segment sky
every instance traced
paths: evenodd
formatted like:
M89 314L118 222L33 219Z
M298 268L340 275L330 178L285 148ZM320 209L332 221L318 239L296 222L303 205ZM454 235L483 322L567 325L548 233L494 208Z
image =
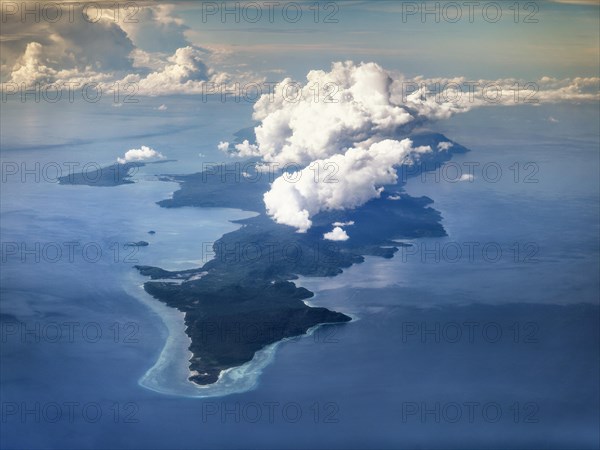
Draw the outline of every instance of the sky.
M312 68L326 69L334 61L376 62L388 69L412 76L482 79L515 78L533 81L543 77L568 78L598 76L599 54L599 1L476 2L480 6L470 6L464 2L454 2L461 11L446 2L354 1L320 2L317 17L314 2L280 2L280 6L269 6L269 2L162 2L146 1L117 3L119 13L115 20L115 8L108 8L109 2L78 2L79 6L66 2L21 16L28 9L45 2L14 2L2 0L1 75L3 82L41 79L45 68L47 79L51 70L63 72L59 79L101 79L103 74L111 73L115 79L128 74L141 74L160 67L181 48L191 46L196 52L193 57L220 73L239 80L264 79L277 82L284 74L300 79ZM439 17L421 14L436 8L440 4ZM28 63L31 67L16 74L15 68ZM187 55L191 69L197 70L196 63ZM497 8L499 4L501 16L496 20ZM56 19L59 7L63 15Z
M560 77L595 76L598 72L598 58L599 38L597 1L571 4L542 1L536 2L519 2L518 23L515 23L515 10L509 10L510 2L502 2L502 18L493 24L494 8L490 6L485 17L481 8L474 7L470 22L468 6L461 6L461 19L452 23L443 18L453 19L455 14L450 7L437 23L433 15L422 17L421 11L433 9L438 2L411 2L377 1L337 2L339 9L333 17L338 23L314 23L312 13L295 24L286 23L276 14L274 23L240 24L222 23L213 16L205 17L206 23L202 23L202 10L196 7L185 8L186 23L194 30L187 35L198 45L223 45L238 51L242 60L257 64L261 61L295 73L305 70L298 62L322 66L327 64L332 57L337 60L374 60L388 67L410 75L441 76L465 76L477 78L520 77L537 79L545 75ZM416 14L410 14L410 2L419 6ZM486 6L494 2L479 2ZM292 53L298 58L289 58Z

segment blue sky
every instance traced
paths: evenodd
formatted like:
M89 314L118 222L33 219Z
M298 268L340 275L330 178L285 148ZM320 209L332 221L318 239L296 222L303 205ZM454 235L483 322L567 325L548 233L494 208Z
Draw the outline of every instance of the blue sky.
M177 11L191 29L189 35L197 45L227 46L238 51L240 60L256 67L282 68L293 74L306 72L307 67L327 67L332 60L376 61L390 69L399 70L408 75L443 76L464 76L476 78L496 78L503 77L538 78L545 75L559 77L598 76L599 29L599 4L567 4L542 1L538 2L519 2L519 23L515 23L514 2L501 2L502 18L494 23L485 20L481 9L473 9L473 22L468 21L469 8L461 6L462 18L453 23L443 20L444 14L437 24L433 15L425 16L425 22L419 12L409 15L408 5L402 6L401 1L356 1L337 2L340 10L333 16L339 23L323 23L325 2L319 24L314 23L313 10L304 10L304 17L296 23L286 22L277 12L271 24L265 17L257 23L234 23L232 16L223 24L219 14L206 16L203 24L203 11L201 6L181 4ZM417 4L420 9L435 8L436 1L423 6L423 2L407 2ZM447 9L446 18L453 18L451 9ZM493 7L487 13L492 17ZM493 2L480 2L485 6ZM449 2L441 2L442 7ZM529 3L537 5L537 10Z
M104 67L104 72L123 69L124 63L111 53L123 52L123 59L133 48L145 51L155 59L164 61L179 48L188 45L209 50L215 61L278 81L274 74L287 74L301 79L312 68L326 69L335 60L374 61L390 70L399 71L409 76L442 77L462 76L474 79L516 78L534 80L547 76L559 78L597 77L599 69L600 1L481 2L471 10L466 2L351 1L319 2L319 18L315 24L315 2L283 2L273 9L273 21L269 20L269 2L133 2L139 10L134 16L138 23L124 23L131 12L126 2L117 4L122 8L118 22L109 19L115 15L104 5L104 29L97 23L67 23L65 14L57 23L35 22L33 15L22 20L18 11L12 14L8 4L26 5L2 0L2 81L9 81L15 66L24 59L26 43L37 42L42 44L40 60L53 70L69 70L74 66ZM441 20L437 23L433 14L421 16L422 10L434 8L440 4ZM286 7L290 18L300 8L303 16L295 23L285 19L281 7ZM225 8L235 8L239 6L240 21L236 23L235 14L221 15ZM256 13L257 4L263 16L255 23L243 19ZM494 9L500 6L501 18L493 23ZM452 4L460 6L461 18L453 21L458 11ZM88 8L89 15L95 13L94 8Z

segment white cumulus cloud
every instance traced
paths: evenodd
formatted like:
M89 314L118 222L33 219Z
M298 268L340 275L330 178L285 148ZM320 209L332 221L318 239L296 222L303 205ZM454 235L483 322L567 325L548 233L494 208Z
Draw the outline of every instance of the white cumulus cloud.
M352 62L339 62L332 65L331 71L313 70L308 73L306 83L301 85L287 78L276 86L272 95L265 94L255 104L253 117L262 122L255 129L257 147L255 151L267 162L305 165L317 159L324 158L343 152L352 146L366 148L375 142L396 136L398 130L416 120L406 107L391 101L392 80L389 73L375 63L364 63L357 65Z
M142 145L140 149L131 149L126 152L122 158L120 157L116 159L119 164L124 164L128 162L149 160L152 159L164 159L165 157L159 152L153 149Z
M248 140L244 140L243 142L235 145L235 149L238 155L244 157L249 157L256 156L260 155L260 153L257 145L250 144Z
M353 221L349 221L345 222L334 222L332 225L335 227L350 226L355 224L355 222Z
M454 144L451 142L439 142L437 146L438 149L442 151L446 151L453 147Z
M349 239L349 237L345 230L338 226L337 226L330 232L324 233L323 237L327 240L336 241L345 241Z

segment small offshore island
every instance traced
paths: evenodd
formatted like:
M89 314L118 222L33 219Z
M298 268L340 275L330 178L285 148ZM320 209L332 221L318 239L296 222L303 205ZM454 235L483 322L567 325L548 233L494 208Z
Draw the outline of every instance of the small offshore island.
M117 163L103 167L98 167L93 169L80 172L75 172L58 178L59 184L70 185L82 185L104 187L110 187L134 183L131 179L134 170L146 164L142 162L128 162L123 164Z
M138 168L143 167L148 164L153 164L166 163L172 160L164 160L148 162L133 161L135 162L116 163L102 167L96 167L80 172L74 172L58 178L59 184L68 185L82 185L102 187L111 187L129 184L135 184L132 178L135 174Z
M135 242L130 242L123 245L126 247L144 247L149 245L150 244L146 241L139 241Z
M135 266L141 274L150 277L143 287L153 297L185 314L186 333L191 339L190 380L199 385L209 385L218 381L222 372L249 362L259 350L284 339L304 334L317 325L351 322L350 316L324 308L308 306L305 301L313 296L313 292L292 283L299 276L332 277L341 273L343 269L364 261L365 256L392 258L401 246L409 246L397 240L446 236L440 214L430 207L432 200L426 197L415 198L400 192L406 176L417 176L423 171L434 170L456 153L465 153L467 149L439 134L430 133L410 136L416 146L429 145L434 148L444 141L452 144L448 150L435 152L425 155L418 170L410 170L394 185L386 186L382 195L353 210L321 212L312 218L313 226L305 233L297 233L294 228L274 222L266 213L263 197L273 180L265 173L256 172L248 162L215 164L210 170L190 175L163 175L160 180L179 182L180 188L171 198L157 202L161 207L224 207L256 212L258 216L236 221L242 227L223 236L213 244L214 258L199 268L180 271L168 271L157 267ZM129 170L145 164L136 162L100 170L99 182L91 183L81 175L63 177L60 183L98 186L113 186L132 183ZM348 230L351 237L348 241L327 241L323 236L335 222L352 223ZM246 172L243 177L239 170L241 165ZM143 240L132 245L146 245Z

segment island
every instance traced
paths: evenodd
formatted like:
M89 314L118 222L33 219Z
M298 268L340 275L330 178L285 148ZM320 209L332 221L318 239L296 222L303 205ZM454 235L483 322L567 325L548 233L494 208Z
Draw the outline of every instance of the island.
M304 301L314 296L311 292L292 283L299 276L333 277L354 264L363 262L365 256L392 258L401 246L409 246L398 240L445 236L440 214L430 207L432 200L426 197L414 198L402 192L402 179L396 185L386 186L383 195L353 210L322 212L312 218L314 226L306 233L298 233L291 227L275 223L266 213L262 198L272 181L266 174L252 170L252 161L245 161L242 165L247 174L241 177L232 176L241 166L234 163L222 163L196 174L165 177L161 179L179 182L180 188L171 198L157 202L162 208L189 207L225 207L257 212L257 216L236 221L241 227L217 240L212 247L215 257L200 268L181 271L167 271L157 267L136 266L140 273L154 280L145 283L144 288L150 295L185 314L186 332L191 339L190 380L200 385L216 383L222 371L248 363L259 349L286 338L301 335L319 324L341 324L352 320L348 315L319 307L311 307ZM462 153L468 150L437 133L412 136L415 145L437 145L441 142L452 142L451 149L428 156L428 164L419 166L425 170L433 170L456 153ZM353 223L347 230L351 237L348 241L326 241L323 236L336 222ZM408 176L417 176L420 172L411 170Z
M366 256L390 258L403 246L410 246L401 240L446 236L439 212L431 208L432 200L427 197L414 198L406 194L402 187L408 177L418 176L424 171L435 171L454 154L468 152L466 148L438 133L421 133L410 136L415 146L428 146L441 150L422 155L421 164L416 167L400 167L398 184L385 186L382 195L355 209L322 212L312 217L313 226L305 233L297 233L294 228L274 222L266 213L263 198L273 180L270 174L255 170L256 160L233 163L214 164L202 172L188 175L160 175L159 180L179 183L180 187L171 198L156 202L163 208L192 207L211 207L232 208L256 212L256 216L236 221L240 228L224 235L213 244L214 257L201 267L180 271L168 271L158 267L134 266L141 274L150 278L143 288L156 299L184 313L186 333L191 339L190 380L200 385L216 383L222 372L249 362L260 349L284 339L301 335L321 324L342 324L352 321L348 315L321 307L310 306L306 301L315 294L293 282L298 276L333 277L352 265L363 262ZM133 169L146 165L140 161L122 164L115 164L82 174L70 174L60 179L61 184L97 186L115 186L134 183L131 179ZM323 239L335 223L345 223L350 239L342 242ZM251 128L236 133L236 139L253 138ZM129 246L148 246L146 241L130 242Z
M145 162L137 161L121 163L116 163L102 167L96 164L90 166L78 171L74 171L64 176L58 178L59 184L68 185L82 185L102 187L111 187L134 183L132 178L140 167L150 164L158 164L172 162L172 159L162 159L164 160Z
M145 163L139 162L128 162L123 164L117 163L102 167L96 165L88 169L73 172L67 175L58 178L59 184L70 185L82 185L104 187L110 187L135 183L131 179L136 169L145 165Z
M131 242L124 244L124 247L144 247L149 245L149 243L145 241L140 241L136 242Z

